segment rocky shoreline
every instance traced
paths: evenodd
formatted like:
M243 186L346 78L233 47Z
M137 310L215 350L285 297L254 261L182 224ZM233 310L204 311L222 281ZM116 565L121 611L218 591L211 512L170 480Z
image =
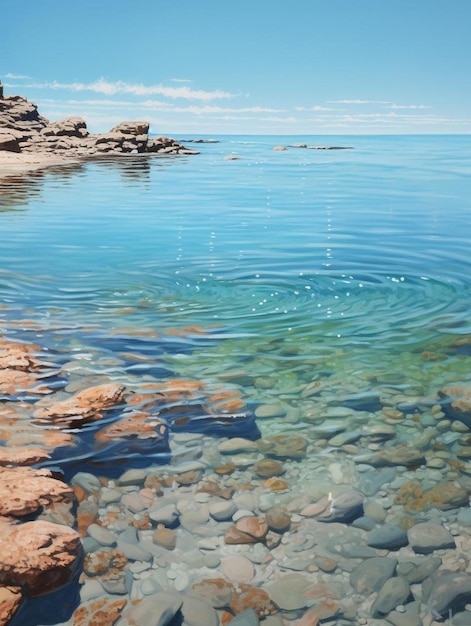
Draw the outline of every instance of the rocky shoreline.
M4 94L3 86L0 81L0 172L35 169L52 165L68 164L72 162L106 155L116 157L128 155L198 155L198 151L189 149L172 138L149 136L149 123L140 121L125 121L112 128L108 133L89 133L85 120L79 117L70 117L59 121L51 122L39 114L37 106L22 96Z

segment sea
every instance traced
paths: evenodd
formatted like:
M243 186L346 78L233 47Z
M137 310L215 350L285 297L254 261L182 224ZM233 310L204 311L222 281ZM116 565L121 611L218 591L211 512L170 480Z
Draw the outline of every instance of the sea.
M147 381L186 380L238 391L253 418L223 424L192 415L174 428L213 435L250 437L294 431L300 434L310 427L304 416L316 401L369 411L372 420L383 420L378 400L385 392L432 399L445 384L470 381L471 305L471 136L249 136L216 136L213 141L187 144L200 151L200 155L106 157L72 165L13 175L0 180L0 332L9 339L38 343L58 369L57 389L63 389L75 375L106 378L135 385L137 379ZM316 398L304 389L317 382L321 393ZM260 406L281 406L283 410L257 411Z

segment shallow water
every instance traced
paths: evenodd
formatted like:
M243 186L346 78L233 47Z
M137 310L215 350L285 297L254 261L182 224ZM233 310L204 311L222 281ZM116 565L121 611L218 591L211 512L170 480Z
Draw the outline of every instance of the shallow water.
M39 342L58 366L73 360L91 374L134 380L136 376L159 380L174 377L226 384L241 390L249 406L277 401L299 412L290 427L302 429L306 400L300 399L299 390L314 380L329 381L321 396L326 401L383 393L385 384L408 395L433 395L442 384L468 377L463 350L452 346L456 339L471 334L471 256L468 251L471 232L471 138L464 136L290 138L284 137L220 137L220 143L199 145L199 157L109 159L8 178L0 182L0 303L0 329L8 336ZM271 147L299 142L353 147L349 150L322 151L292 148L279 153ZM132 365L119 355L134 352L152 363ZM287 425L274 418L259 425L265 431L276 431ZM225 160L231 153L240 159Z

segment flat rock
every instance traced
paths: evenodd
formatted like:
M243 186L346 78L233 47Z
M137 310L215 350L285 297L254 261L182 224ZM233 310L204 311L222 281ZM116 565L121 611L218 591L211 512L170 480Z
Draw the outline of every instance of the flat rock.
M424 594L430 610L439 615L444 619L448 618L450 609L453 615L463 609L465 605L471 602L471 576L461 572L454 572L446 571L444 572L439 572L426 581L423 585Z
M48 460L51 458L46 450L39 448L16 448L0 447L0 466L28 466L38 464Z
M82 552L80 537L76 531L68 527L41 520L37 520L17 525L12 525L2 528L0 535L0 584L17 585L26 587L31 596L46 594L59 588L69 582L76 573L81 562Z
M230 607L235 591L232 583L222 578L214 578L212 579L205 579L197 583L192 586L192 592L202 598L207 600L214 608L219 609Z
M250 560L241 555L231 555L222 559L219 569L224 576L230 580L237 583L244 582L249 582L253 579L255 572L254 566Z
M373 548L391 550L397 550L407 545L408 543L408 537L406 532L400 527L394 525L384 524L386 525L379 526L370 531L367 538L367 545Z
M277 581L267 586L266 590L270 598L277 607L281 610L289 611L303 609L310 603L304 593L310 585L309 580L304 576L300 574L289 574L282 577Z
M415 525L407 531L409 542L414 551L419 554L428 554L436 550L451 548L455 548L455 542L450 532L441 525L430 522L423 522Z
M119 622L120 626L166 626L170 623L180 610L183 604L183 600L178 596L162 592L158 592L128 605L124 611Z
M73 613L73 626L112 626L117 622L123 609L127 602L125 598L115 599L104 597L103 598L93 599L84 603Z
M49 470L43 469L35 469L28 467L18 467L14 468L0 468L0 515L20 518L38 512L41 508L50 506L59 503L66 503L71 505L75 499L74 491L63 482L54 478Z
M429 556L427 557L419 557L400 562L397 567L397 575L399 575L406 579L411 584L421 583L435 572L441 564L442 562L441 558L433 556Z
M363 562L354 569L350 575L350 583L357 593L366 595L380 590L386 581L394 576L397 565L397 559L386 557L373 557Z
M404 579L400 577L394 577L386 581L380 590L372 606L371 611L372 616L376 618L380 618L385 616L398 606L406 603L410 595L410 588L408 582Z

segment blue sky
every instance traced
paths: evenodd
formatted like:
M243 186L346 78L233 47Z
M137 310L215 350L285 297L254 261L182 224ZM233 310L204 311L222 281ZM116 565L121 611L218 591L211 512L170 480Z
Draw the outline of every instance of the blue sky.
M85 118L91 131L104 131L123 119L143 119L151 122L151 130L160 134L302 134L471 133L471 0L11 0L0 0L2 35L0 39L0 77L8 94L23 94L38 104L43 115L54 121L75 114Z

